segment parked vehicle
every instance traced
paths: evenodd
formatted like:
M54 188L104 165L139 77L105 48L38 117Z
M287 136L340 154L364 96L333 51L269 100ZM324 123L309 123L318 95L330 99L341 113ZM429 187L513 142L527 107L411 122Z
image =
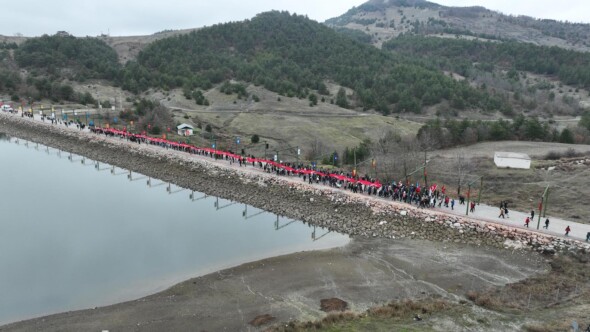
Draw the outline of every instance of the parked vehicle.
M9 105L5 104L1 106L0 105L0 109L5 112L8 112L13 113L14 111L12 107Z

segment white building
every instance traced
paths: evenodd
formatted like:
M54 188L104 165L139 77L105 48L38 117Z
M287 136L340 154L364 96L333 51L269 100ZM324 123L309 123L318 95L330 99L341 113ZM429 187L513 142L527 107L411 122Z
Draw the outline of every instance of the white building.
M185 136L189 136L193 135L194 127L193 127L190 125L184 123L178 126L177 125L177 129L178 135Z
M528 169L530 169L531 159L527 154L520 153L506 152L495 152L494 161L497 167L502 168Z

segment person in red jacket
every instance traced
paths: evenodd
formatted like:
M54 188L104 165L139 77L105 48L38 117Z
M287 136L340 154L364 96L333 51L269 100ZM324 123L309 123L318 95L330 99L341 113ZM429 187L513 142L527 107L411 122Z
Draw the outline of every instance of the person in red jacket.
M569 232L571 231L570 226L568 225L565 230L566 231L565 236L569 236Z
M524 227L525 225L528 229L529 225L530 219L527 215L527 219L526 217Z

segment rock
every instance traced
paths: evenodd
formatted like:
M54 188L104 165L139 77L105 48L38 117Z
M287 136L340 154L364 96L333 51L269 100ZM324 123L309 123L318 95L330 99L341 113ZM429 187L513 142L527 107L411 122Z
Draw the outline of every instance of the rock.
M321 310L325 312L338 311L344 311L346 310L348 305L347 302L337 298L332 298L328 299L324 299L320 300Z
M261 326L270 322L274 320L276 318L268 314L263 314L265 315L260 315L255 317L255 318L248 323L251 325L257 327Z
M399 212L400 215L405 216L409 213L408 212L404 210L403 210Z

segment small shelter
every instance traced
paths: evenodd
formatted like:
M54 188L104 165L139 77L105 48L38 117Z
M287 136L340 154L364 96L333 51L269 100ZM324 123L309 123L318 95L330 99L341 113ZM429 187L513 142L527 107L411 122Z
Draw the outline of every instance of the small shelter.
M523 153L505 152L495 152L494 158L494 162L498 168L505 168L526 169L530 169L531 159L528 155Z
M184 123L182 124L177 126L177 129L178 135L185 136L191 136L193 135L194 127L188 124Z

